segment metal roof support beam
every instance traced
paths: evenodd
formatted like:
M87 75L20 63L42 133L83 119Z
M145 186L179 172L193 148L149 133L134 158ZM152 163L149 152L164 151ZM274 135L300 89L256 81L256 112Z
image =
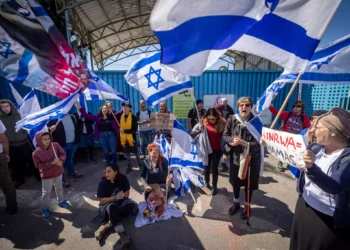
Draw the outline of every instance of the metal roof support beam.
M80 1L75 3L71 5L66 6L63 8L57 11L58 16L59 15L65 11L66 10L72 9L79 6L87 3L90 2L95 1L93 0L82 0L84 1Z

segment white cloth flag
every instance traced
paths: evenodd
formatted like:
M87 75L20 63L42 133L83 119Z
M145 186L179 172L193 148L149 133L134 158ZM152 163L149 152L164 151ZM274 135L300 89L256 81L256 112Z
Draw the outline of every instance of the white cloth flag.
M110 99L114 99L124 101L128 101L128 98L127 98L123 96L109 85L105 82L93 72L86 66L85 67L86 71L88 72L91 78L94 82L91 82L88 86L83 92L87 100L97 101L98 100ZM104 96L101 96L101 92L102 94Z
M205 0L172 0L158 0L151 14L150 23L152 29L159 40L162 50L161 63L183 73L190 75L201 75L204 70L214 64L227 49L242 51L266 58L280 65L291 72L300 72L304 71L328 25L342 0L290 0L286 1L278 0Z
M35 130L43 126L48 120L52 120L61 119L68 113L78 98L81 87L75 93L68 97L54 104L29 115L25 118L22 119L16 123L16 129L17 131L22 128L28 130L28 131Z
M172 70L161 66L160 61L161 54L159 51L158 53L152 54L133 63L128 71L125 76L127 83L132 87L138 90L149 105L153 106L161 102L174 95L192 88L192 83L189 76Z
M202 170L204 169L203 159L198 155L198 150L195 142L190 135L182 125L175 119L172 136L172 148L169 161L170 168L176 167L185 168L194 168Z
M16 102L16 106L17 108L21 106L20 105L23 103L23 99L22 97L10 82L8 82L9 85L14 98Z
M350 84L350 35L348 35L316 50L309 64L298 82L304 84ZM298 76L298 73L291 73L284 71L279 78L278 78L266 89L257 103L257 112L261 112L265 109L269 107L273 99L287 83L294 83Z

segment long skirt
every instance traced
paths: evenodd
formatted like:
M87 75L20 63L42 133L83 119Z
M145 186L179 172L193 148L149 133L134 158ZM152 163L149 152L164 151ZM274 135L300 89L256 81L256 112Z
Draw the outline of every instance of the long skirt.
M350 229L335 229L333 225L333 218L314 209L307 204L302 196L300 196L297 203L291 231L290 250L317 250L321 249L326 250L341 250L350 249Z

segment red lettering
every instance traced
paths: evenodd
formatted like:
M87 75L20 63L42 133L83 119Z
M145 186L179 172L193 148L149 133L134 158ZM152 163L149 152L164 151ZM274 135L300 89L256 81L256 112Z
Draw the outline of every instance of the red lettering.
M296 148L295 143L293 137L290 137L288 141L287 149L289 146L293 146L295 150Z
M300 143L296 143L296 146L299 148L303 147L302 146L302 144Z
M274 142L280 143L278 139L278 134L276 133L273 134L274 140L273 138Z

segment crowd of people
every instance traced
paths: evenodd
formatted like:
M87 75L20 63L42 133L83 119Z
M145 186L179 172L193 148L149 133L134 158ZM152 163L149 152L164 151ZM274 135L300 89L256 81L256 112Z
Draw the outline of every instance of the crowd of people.
M11 214L17 213L16 189L24 183L27 175L33 174L35 178L42 181L42 216L47 219L50 215L49 202L52 187L55 187L58 205L67 209L72 205L64 199L63 188L70 187L68 179L84 177L74 169L74 156L78 146L85 149L87 161L97 162L93 154L93 145L97 140L104 151L105 176L98 185L97 196L100 203L98 216L93 220L100 226L94 235L99 241L110 227L120 235L122 248L130 244L130 237L126 234L122 222L125 217L138 214L138 206L130 197L130 185L127 176L133 169L131 154L135 155L142 182L144 186L144 200L154 202L159 214L163 213L165 200L163 192L171 186L173 175L169 168L167 159L161 155L158 145L153 143L154 137L164 133L167 139L171 138L171 130L153 131L149 126L151 114L144 101L140 100L140 110L133 114L131 103L124 103L121 111L115 111L111 102L103 104L96 115L87 112L77 103L77 108L80 114L67 114L60 120L54 120L47 123L47 132L38 132L35 136L37 148L33 144L25 130L15 131L15 125L21 118L17 108L8 100L0 100L0 184L6 198L7 212ZM340 108L335 108L329 111L315 111L310 120L304 112L305 106L301 100L293 104L293 111L284 111L281 116L282 123L281 127L282 131L295 134L309 134L310 144L304 155L305 168L301 170L298 181L299 198L296 207L292 228L290 249L329 249L333 246L337 249L344 249L349 243L350 217L350 147L350 113ZM218 180L219 171L229 171L229 179L233 192L232 204L227 213L234 216L241 208L240 201L240 190L243 186L245 190L244 206L240 216L242 220L248 219L252 213L250 204L253 196L253 191L259 189L259 175L263 167L262 148L264 141L259 141L245 124L256 118L252 111L253 103L250 97L242 97L238 99L236 116L225 98L207 110L203 109L203 100L197 100L196 107L188 112L189 132L194 139L200 132L205 134L204 143L200 147L210 147L207 163L204 170L205 185L216 195L220 184ZM241 154L249 148L250 162L249 186L247 178L241 178L239 173ZM127 170L122 174L117 163L122 154L127 158ZM171 113L164 101L160 106L159 113ZM285 171L281 162L276 166L279 171ZM278 112L272 105L269 110L274 114ZM137 132L140 139L140 151L138 150Z

